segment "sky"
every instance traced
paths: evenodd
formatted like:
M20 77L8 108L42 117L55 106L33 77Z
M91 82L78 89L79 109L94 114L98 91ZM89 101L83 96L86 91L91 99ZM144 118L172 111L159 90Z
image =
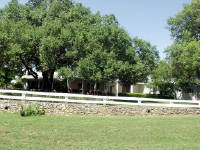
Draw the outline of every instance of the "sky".
M148 41L153 45L157 46L157 48L160 52L161 58L164 58L164 54L163 52L168 46L172 44L173 41L170 36L170 33L167 28L167 20L169 17L173 17L179 12L183 9L183 5L192 1L190 0L74 0L77 2L81 2L85 6L90 8L93 13L96 13L98 10L102 15L107 14L114 14L118 20L121 26L128 32L131 37L138 37ZM0 8L4 7L10 0L0 0ZM21 3L27 2L27 0L17 0Z

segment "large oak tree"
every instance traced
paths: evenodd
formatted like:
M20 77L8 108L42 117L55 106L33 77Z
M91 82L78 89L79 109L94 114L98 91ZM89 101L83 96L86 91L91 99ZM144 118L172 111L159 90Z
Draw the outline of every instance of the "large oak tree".
M28 71L37 81L38 77L37 71L41 71L43 76L43 90L48 90L49 92L52 88L54 72L60 69L61 74L65 75L67 79L72 78L75 74L84 80L91 81L95 83L97 82L120 79L122 83L131 84L140 81L145 81L152 70L155 66L158 57L158 53L155 47L148 42L137 38L131 39L127 32L121 27L114 15L100 15L100 13L92 14L91 11L80 4L69 0L29 0L27 4L19 4L17 0L12 0L5 8L1 9L0 20L1 31L4 36L0 36L0 44L4 43L5 48L0 47L0 53L4 53L12 64L17 64L19 70ZM73 72L69 75L65 73L71 71Z

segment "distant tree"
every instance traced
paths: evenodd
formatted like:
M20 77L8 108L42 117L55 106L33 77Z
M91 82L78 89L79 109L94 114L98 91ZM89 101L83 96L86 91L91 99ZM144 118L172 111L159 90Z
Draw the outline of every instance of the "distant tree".
M68 92L71 87L71 82L75 79L76 75L76 74L71 68L67 67L62 67L58 70L56 71L58 71L58 75L59 79L65 82L66 84L66 88Z
M128 48L126 51L126 56L125 56L123 61L124 61L120 68L120 73L119 78L123 83L128 84L134 84L138 82L143 82L147 81L148 76L150 75L152 71L156 66L157 62L159 59L159 55L157 50L156 47L151 45L150 42L148 42L138 38L134 38L132 41L132 45L134 46Z
M85 50L87 53L84 58L79 61L78 66L78 70L79 74L84 80L88 80L93 82L112 81L119 79L122 83L127 84L131 84L136 83L140 81L146 81L147 77L155 66L156 62L159 58L158 52L155 46L151 46L150 43L145 41L138 38L131 39L127 33L121 28L120 28L118 23L113 15L110 16L106 15L102 19L97 16L96 17L97 20L103 20L100 22L97 21L96 25L90 27L90 32L88 32L86 36L87 42L84 46L87 50Z
M176 84L183 90L187 92L191 92L194 88L194 87L198 87L199 89L200 81L199 59L200 53L200 48L199 50L200 42L199 44L200 36L200 11L199 13L200 1L198 0L192 0L191 4L186 4L181 12L180 12L174 17L169 18L168 23L170 32L171 31L172 36L175 40L173 44L166 50L168 55L168 58L172 65L172 70L173 76L176 81Z
M192 0L192 2L188 4L185 4L183 10L178 13L177 14L175 17L172 17L168 19L168 27L171 32L171 36L176 40L180 42L181 42L184 40L190 41L193 40L200 40L200 11L199 13L200 1L198 0Z
M145 64L146 69L149 71L149 70L153 70L156 66L157 62L159 59L159 53L157 49L156 50L156 46L152 46L151 43L144 40L140 39L136 37L136 38L133 39L133 46L135 50L136 56L138 56L140 60L143 64Z
M42 4L42 2L45 0L28 0L28 3L27 4L32 8L40 7Z
M0 87L7 87L7 85L9 85L11 81L16 75L20 75L22 72L23 71L17 69L21 67L20 66L18 63L15 63L12 61L11 60L15 59L14 56L11 55L8 50L9 50L9 41L11 40L4 31L8 29L9 29L9 27L1 22L0 23Z
M168 51L169 58L172 65L172 73L177 85L185 91L187 92L191 92L194 88L195 87L200 85L200 71L199 67L200 63L200 57L199 59L200 53L200 41L193 41L191 42L184 42L180 44L175 42L171 47L169 47L167 53Z
M172 74L172 69L171 64L170 64L166 61L163 60L159 62L158 65L153 71L151 75L151 81L150 86L156 93L158 90L161 96L175 97L176 95L176 84Z
M94 52L78 62L78 66L77 68L79 77L90 82L90 83L94 85L103 81L110 81L114 80L118 78L118 69L120 64L117 61L112 53L108 53L100 51L96 50L98 51L94 51Z

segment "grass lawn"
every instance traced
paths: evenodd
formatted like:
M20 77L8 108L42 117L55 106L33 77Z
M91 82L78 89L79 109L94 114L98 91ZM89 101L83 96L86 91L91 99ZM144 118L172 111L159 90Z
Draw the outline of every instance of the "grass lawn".
M112 117L90 116L48 116L28 117L22 118L18 114L0 113L0 150L200 150L200 116L150 116L144 117L140 116L134 117Z

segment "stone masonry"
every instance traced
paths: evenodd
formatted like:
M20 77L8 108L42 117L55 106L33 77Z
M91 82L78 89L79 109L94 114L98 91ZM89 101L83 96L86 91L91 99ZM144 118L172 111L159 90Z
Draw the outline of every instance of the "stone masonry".
M121 116L126 115L126 116L145 115L190 115L188 114L196 115L200 114L200 109L198 108L179 108L159 107L154 107L138 106L118 105L107 105L87 104L82 104L62 103L43 102L27 101L7 100L0 100L0 112L9 112L16 113L20 111L21 106L25 105L38 104L42 107L44 108L46 114L59 114L68 115L72 114L87 115L117 115Z

